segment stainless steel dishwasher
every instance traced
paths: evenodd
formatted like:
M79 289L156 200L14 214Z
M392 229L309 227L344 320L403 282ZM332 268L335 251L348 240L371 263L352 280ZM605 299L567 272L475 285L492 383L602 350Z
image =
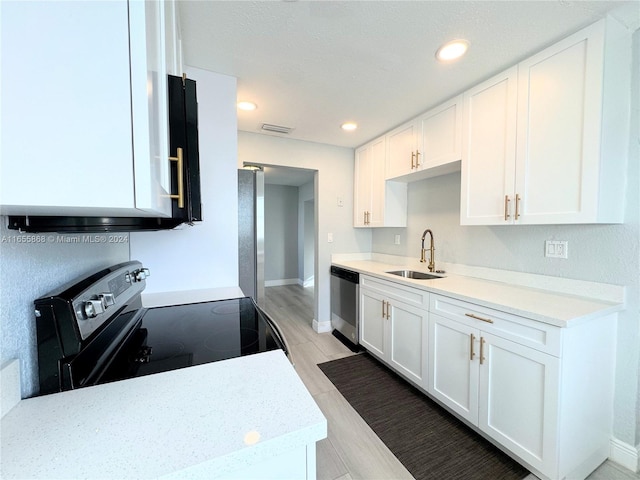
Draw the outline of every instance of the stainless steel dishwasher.
M333 330L333 334L347 346L354 351L358 351L359 325L359 310L358 306L359 300L359 275L358 273L335 266L331 266L331 322Z

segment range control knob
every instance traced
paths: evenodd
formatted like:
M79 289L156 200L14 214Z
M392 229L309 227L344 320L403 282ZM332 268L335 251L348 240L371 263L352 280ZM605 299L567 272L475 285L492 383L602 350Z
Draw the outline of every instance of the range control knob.
M144 280L150 275L150 271L146 268L141 269L134 272L134 277L136 281L140 281Z
M85 302L83 308L85 315L89 318L94 318L105 311L103 305L102 300L90 300Z

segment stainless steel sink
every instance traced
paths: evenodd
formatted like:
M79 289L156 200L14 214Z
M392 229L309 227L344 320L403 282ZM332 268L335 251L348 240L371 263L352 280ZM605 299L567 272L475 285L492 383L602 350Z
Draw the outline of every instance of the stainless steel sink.
M385 273L387 273L407 278L424 280L427 279L433 279L444 278L440 276L427 273L417 271L409 270L400 270L396 271L389 271Z

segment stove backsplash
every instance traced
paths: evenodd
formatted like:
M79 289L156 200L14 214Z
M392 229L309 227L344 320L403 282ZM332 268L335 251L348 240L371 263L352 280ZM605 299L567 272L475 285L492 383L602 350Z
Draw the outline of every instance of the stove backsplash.
M7 229L7 216L0 216L0 366L15 358L20 358L22 398L32 396L38 389L35 320L33 309L33 301L65 283L108 266L129 260L129 233L109 234L27 234Z

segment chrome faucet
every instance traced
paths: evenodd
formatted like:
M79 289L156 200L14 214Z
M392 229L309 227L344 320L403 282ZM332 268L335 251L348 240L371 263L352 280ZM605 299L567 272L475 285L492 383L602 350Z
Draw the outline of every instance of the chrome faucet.
M423 233L421 240L421 254L420 263L426 263L425 255L426 251L424 244L425 238L428 232L430 236L430 247L429 249L430 253L430 257L428 266L428 270L432 273L435 269L434 254L435 247L434 249L434 240L432 231L430 229L426 229Z

